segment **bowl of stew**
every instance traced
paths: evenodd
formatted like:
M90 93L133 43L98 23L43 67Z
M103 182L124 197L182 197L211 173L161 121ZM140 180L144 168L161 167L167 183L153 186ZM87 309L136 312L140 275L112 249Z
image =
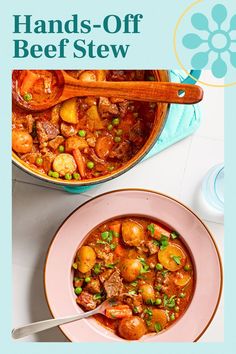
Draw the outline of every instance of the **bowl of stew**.
M66 316L96 309L104 300L116 298L116 302L107 308L104 314L99 314L84 320L61 326L63 333L72 341L117 341L136 340L144 342L192 342L198 340L209 325L216 311L220 299L222 284L222 273L220 257L212 235L199 218L184 205L172 198L156 192L143 190L119 190L96 197L74 211L60 227L48 251L45 268L45 289L47 301L52 314L56 318L60 316ZM54 291L60 283L60 292Z
M13 161L16 165L32 175L47 181L66 186L71 185L76 186L96 184L118 176L132 167L145 156L157 140L167 119L169 104L131 101L114 97L75 97L58 104L49 109L33 112L21 107L17 103L19 97L26 102L44 102L52 100L60 93L61 84L60 79L53 70L14 70L12 76L13 94L19 92L17 98L13 95L12 124L12 141ZM169 81L168 71L160 70L147 71L143 70L67 70L66 74L78 80L85 81Z

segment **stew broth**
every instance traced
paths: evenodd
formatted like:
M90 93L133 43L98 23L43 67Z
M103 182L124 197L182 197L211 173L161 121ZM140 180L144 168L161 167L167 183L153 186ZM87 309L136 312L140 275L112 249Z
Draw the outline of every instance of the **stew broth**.
M109 98L103 97L76 97L65 101L48 110L37 112L31 112L19 107L13 101L12 136L12 146L14 153L32 169L56 179L69 180L86 180L110 174L123 166L143 147L150 135L155 117L156 103L130 101L116 97ZM57 94L59 89L56 77L53 71L41 70L14 70L13 75L13 84L17 89L21 98L27 102L43 103ZM125 81L156 80L150 71L137 70L68 70L68 74L79 80L86 81L99 81L103 80L114 81Z
M99 226L90 233L78 251L73 265L74 275L73 283L77 302L85 311L94 309L107 298L116 297L116 305L107 309L105 315L95 315L96 319L103 325L114 331L120 336L126 339L138 339L146 333L161 332L181 317L186 310L191 300L194 289L194 271L190 255L178 234L157 222L143 217L126 217L110 221Z

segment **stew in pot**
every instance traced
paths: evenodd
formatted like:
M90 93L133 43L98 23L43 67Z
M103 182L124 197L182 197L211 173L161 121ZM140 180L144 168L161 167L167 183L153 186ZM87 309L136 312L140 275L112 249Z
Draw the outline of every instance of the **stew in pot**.
M37 112L31 112L19 107L13 101L12 136L12 148L19 158L31 168L56 179L71 180L84 180L107 175L120 168L135 155L143 146L147 140L152 129L155 117L156 103L130 101L116 97L109 98L103 97L76 97L65 101L48 110ZM56 76L53 71L45 70L14 70L13 75L13 84L21 98L28 102L42 103L57 95L58 85ZM88 81L106 80L111 81L151 80L155 79L151 71L137 70L69 70L68 74L79 80Z
M130 340L137 340L145 334L154 332L158 333L167 328L178 319L186 310L191 300L194 288L194 271L190 255L177 232L170 230L158 222L141 217L127 217L109 221L99 226L92 231L78 250L73 265L74 278L73 283L77 304L85 311L93 310L107 298L117 297L116 305L106 309L105 315L95 315L96 319L104 326L114 331L123 338Z

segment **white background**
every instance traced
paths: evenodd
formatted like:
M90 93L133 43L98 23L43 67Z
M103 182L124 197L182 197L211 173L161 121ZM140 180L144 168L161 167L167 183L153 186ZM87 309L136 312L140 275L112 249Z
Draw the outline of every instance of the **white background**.
M201 104L202 122L198 131L193 135L185 139L157 155L143 162L124 175L108 183L99 186L83 194L71 195L52 185L45 183L26 174L14 166L13 171L13 300L13 327L32 322L46 319L51 317L44 297L43 276L43 270L46 253L52 238L63 220L78 206L92 197L106 191L123 188L142 188L156 190L177 198L191 208L200 216L201 216L212 232L222 257L223 257L223 238L224 230L222 216L207 208L201 199L200 190L201 182L208 169L214 165L223 162L224 158L224 93L223 89L204 86L205 96ZM221 300L219 308L211 324L200 340L206 342L223 342L224 334L223 298ZM27 338L23 341L67 341L59 329L55 328ZM200 79L205 82L211 82L210 72L205 71ZM54 292L60 292L60 283Z

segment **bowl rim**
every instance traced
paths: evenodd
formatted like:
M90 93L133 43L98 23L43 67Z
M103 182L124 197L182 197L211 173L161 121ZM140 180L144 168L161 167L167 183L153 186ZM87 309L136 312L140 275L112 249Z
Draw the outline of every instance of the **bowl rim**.
M160 136L164 128L168 118L170 110L171 104L161 103L165 110L165 116L159 130L147 148L143 152L140 156L136 157L139 153L139 152L130 159L126 164L113 172L108 174L104 176L93 178L88 180L74 181L58 180L47 175L44 175L29 167L25 162L20 159L16 153L12 149L12 160L13 164L29 175L30 175L43 181L64 187L80 187L91 186L107 182L113 179L118 177L127 172L134 167L148 154L155 144ZM169 81L171 81L170 74L170 70L149 69L149 70L164 72L167 76ZM144 145L144 146L148 143L148 139Z
M199 335L195 338L193 342L197 342L202 336L206 331L212 322L219 306L222 294L224 281L222 261L221 255L213 235L207 226L195 212L190 208L182 202L175 198L167 194L157 191L149 189L137 188L124 188L122 189L118 189L102 193L86 201L80 205L69 214L58 227L51 240L47 250L45 259L44 264L43 274L44 292L45 298L50 312L53 318L55 318L52 311L47 294L46 281L46 270L49 254L52 246L57 235L59 231L71 216L78 210L83 207L90 202L101 197L118 192L125 192L136 191L152 193L161 196L165 197L177 203L186 209L195 217L196 217L206 230L215 249L219 263L220 279L220 286L218 295L216 305L212 314L204 328ZM71 342L72 342L70 338L66 335L61 326L58 326L63 335Z

